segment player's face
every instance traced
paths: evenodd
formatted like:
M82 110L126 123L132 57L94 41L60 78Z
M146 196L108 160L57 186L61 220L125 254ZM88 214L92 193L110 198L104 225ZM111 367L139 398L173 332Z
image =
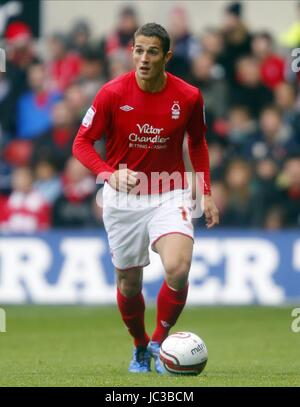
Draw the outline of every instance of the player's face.
M133 48L133 59L136 70L138 76L140 80L150 81L159 77L164 73L165 66L171 56L170 50L165 56L160 39L157 37L148 37L141 35L135 38L135 44Z

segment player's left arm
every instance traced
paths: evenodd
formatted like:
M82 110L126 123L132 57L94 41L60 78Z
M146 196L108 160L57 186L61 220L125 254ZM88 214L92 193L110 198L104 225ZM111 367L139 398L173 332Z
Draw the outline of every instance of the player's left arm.
M196 172L197 176L196 178L200 181L200 186L204 196L204 212L207 228L210 228L219 223L219 212L211 195L210 178L209 156L207 143L205 135L207 127L205 121L205 116L203 99L201 93L199 92L192 111L187 128L188 136L188 146L190 158L195 172Z

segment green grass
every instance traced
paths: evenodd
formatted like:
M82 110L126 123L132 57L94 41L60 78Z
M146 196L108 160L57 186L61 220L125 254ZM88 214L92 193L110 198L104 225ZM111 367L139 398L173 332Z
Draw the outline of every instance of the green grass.
M182 387L193 386L300 386L300 333L296 334L291 331L291 308L253 307L204 307L186 308L176 326L176 330L189 330L196 333L204 339L208 347L209 357L208 363L203 373L196 377L159 376L153 373L139 375L127 373L127 369L132 350L132 343L115 307L80 307L9 306L5 307L7 317L7 333L0 333L0 386L152 386L178 386ZM146 317L150 333L154 326L155 314L154 308L148 308Z

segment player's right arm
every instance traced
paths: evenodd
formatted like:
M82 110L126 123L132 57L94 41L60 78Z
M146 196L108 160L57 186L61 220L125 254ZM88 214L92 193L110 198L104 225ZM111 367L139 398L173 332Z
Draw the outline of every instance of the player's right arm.
M94 144L97 140L101 139L102 135L107 132L111 125L113 107L112 105L111 96L104 87L98 93L95 98L92 105L88 110L82 121L82 123L75 138L72 151L74 156L86 167L97 176L100 176L103 181L108 181L112 187L123 192L128 192L135 186L137 181L136 177L136 173L128 169L117 170L104 161L95 149Z
M101 89L96 96L91 107L87 111L83 119L80 127L74 141L72 150L73 154L80 162L97 176L100 175L103 180L108 180L110 176L114 171L114 169L104 161L96 151L93 144L102 137L102 136L109 127L111 118L110 109L110 96L105 89Z

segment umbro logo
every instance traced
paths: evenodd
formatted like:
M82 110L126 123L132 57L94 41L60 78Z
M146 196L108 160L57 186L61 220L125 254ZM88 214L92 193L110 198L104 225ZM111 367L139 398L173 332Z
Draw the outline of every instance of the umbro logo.
M126 112L133 110L134 108L128 105L123 105L125 106L121 106L120 109Z
M168 328L171 326L169 323L163 320L161 320L161 323L163 327Z

